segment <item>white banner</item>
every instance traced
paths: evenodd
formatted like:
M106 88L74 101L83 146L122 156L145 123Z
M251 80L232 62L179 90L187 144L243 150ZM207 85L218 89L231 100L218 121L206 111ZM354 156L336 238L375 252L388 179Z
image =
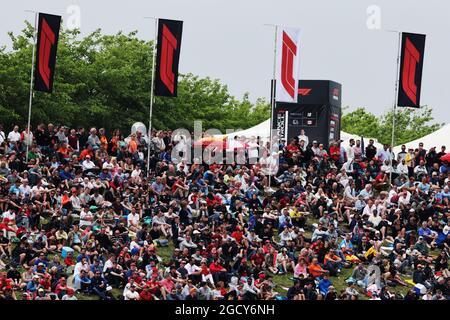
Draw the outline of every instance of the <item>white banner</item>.
M296 103L298 95L298 85L300 61L300 29L283 27L279 25L277 35L277 42L276 73L276 91L275 100L279 102Z

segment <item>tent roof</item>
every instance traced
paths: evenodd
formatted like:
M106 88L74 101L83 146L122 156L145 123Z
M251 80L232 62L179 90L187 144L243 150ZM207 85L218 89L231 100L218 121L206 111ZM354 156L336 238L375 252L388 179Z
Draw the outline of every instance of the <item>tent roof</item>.
M407 143L405 144L407 148L417 148L420 142L424 142L424 148L428 149L432 147L440 148L443 145L450 147L450 123L440 129L426 136ZM255 137L259 136L264 139L268 139L270 136L270 119L269 119L251 128L233 133L224 135L229 139L232 139L236 136L249 138L253 136ZM348 147L350 139L361 140L360 136L351 134L341 131L341 140L343 140L342 145L346 148ZM383 147L375 138L374 143L378 150ZM394 152L397 153L401 150L401 146L394 147ZM367 146L369 138L364 137L364 146Z
M444 145L447 147L450 147L450 124L447 124L440 129L428 135L410 142L405 143L407 149L410 148L418 148L419 143L421 142L424 144L424 148L428 150L432 147L436 147L438 152L440 151L440 147ZM401 150L401 145L394 147L394 152L397 153Z
M251 128L233 133L224 135L229 139L233 139L236 136L249 138L253 136L255 137L259 136L264 139L268 139L270 136L270 119L269 119ZM341 140L343 140L343 145L346 149L349 145L349 139L361 140L361 137L356 135L351 134L341 131ZM375 140L375 145L377 149L382 148L382 145ZM367 146L369 138L364 138L364 145Z

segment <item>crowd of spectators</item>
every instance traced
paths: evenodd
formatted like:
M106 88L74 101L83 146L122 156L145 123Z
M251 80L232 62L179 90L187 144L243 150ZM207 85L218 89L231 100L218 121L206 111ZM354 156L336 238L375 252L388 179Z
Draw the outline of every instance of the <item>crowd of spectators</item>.
M15 126L6 134L0 125L0 299L65 300L94 297L105 300L235 300L239 299L340 300L372 299L445 300L450 298L450 274L448 268L450 237L450 175L447 162L440 159L446 154L444 145L439 152L431 145L427 151L423 145L394 154L387 144L379 151L371 140L363 149L360 141L351 140L347 149L337 140L328 148L316 141L310 141L304 131L296 140L279 142L279 171L269 177L264 172L264 161L251 161L243 164L173 161L172 153L182 154L190 151L189 139L172 138L172 131L153 132L150 145L139 131L126 138L118 129L109 134L104 128L87 130L40 124L35 130ZM256 136L248 140L240 139L244 154L251 159L272 153ZM149 172L147 168L147 145L151 146ZM333 284L339 277L345 277L345 286Z

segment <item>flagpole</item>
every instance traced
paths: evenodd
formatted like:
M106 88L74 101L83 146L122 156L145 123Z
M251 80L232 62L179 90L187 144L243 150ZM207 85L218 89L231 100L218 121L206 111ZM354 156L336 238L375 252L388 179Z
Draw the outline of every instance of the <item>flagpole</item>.
M27 140L29 140L30 136L31 113L33 97L33 90L34 70L35 64L36 46L37 28L38 12L34 11L26 10L28 12L33 12L35 15L34 33L33 37L32 58L32 62L30 76L30 80L29 101L28 115L27 128ZM26 141L26 163L28 163L28 159L29 145L28 141Z
M155 69L155 65L157 45L158 22L159 18L150 17L146 17L144 18L154 19L155 23L155 33L153 45L152 69L151 84L150 110L149 111L149 130L148 128L149 136L147 158L147 177L151 176L150 175L150 156L151 150L152 128L152 115L154 99L154 83Z
M265 24L267 25L265 26L275 26L274 47L273 72L272 84L271 97L271 108L270 129L270 139L269 154L270 152L269 158L272 157L273 137L273 133L272 135L273 127L272 129L273 122L274 110L276 105L275 100L275 88L276 72L277 44L277 39L278 25ZM271 183L272 173L269 167L269 185L267 190L269 193L274 191L271 187ZM270 162L269 165L270 167Z
M395 134L396 116L397 102L398 98L399 78L400 57L401 45L401 37L402 33L398 31L388 31L390 32L394 32L398 33L398 51L397 58L396 79L394 92L393 107L392 133L391 146L392 151L390 153L392 158L392 156L393 150L395 142ZM389 180L391 186L392 183L393 160L393 159L391 158L390 164L391 166Z

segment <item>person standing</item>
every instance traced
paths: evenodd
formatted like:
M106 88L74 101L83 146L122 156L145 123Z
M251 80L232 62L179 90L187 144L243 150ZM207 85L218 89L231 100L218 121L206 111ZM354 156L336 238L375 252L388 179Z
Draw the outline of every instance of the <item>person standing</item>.
M299 142L303 140L304 142L303 152L304 150L305 152L307 145L308 147L309 142L309 138L308 137L305 133L305 130L303 129L300 130L300 135L298 137Z
M366 158L370 161L375 157L377 153L377 149L374 144L374 140L370 138L368 146L366 148L365 152Z
M414 175L415 159L415 155L412 148L410 148L409 147L408 152L405 156L405 162L408 168L408 176L410 177Z

